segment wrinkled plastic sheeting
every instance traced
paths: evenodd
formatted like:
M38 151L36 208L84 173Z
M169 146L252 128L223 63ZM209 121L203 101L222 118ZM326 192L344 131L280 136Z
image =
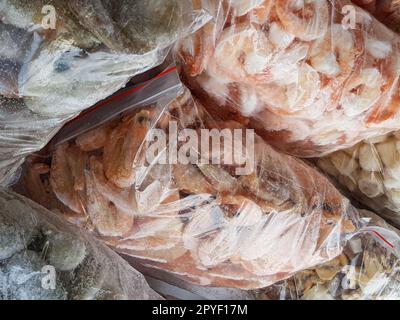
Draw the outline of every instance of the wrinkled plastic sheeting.
M205 164L200 163L158 162L159 158L169 154L177 147L171 123L175 122L178 136L190 130L197 132L209 129L225 130L244 129L241 124L234 121L227 122L208 114L204 107L193 98L188 90L182 87L177 96L164 100L167 95L164 87L162 97L148 105L135 102L135 95L148 90L149 97L142 96L145 102L158 93L148 86L122 101L103 107L76 122L93 123L90 117L100 119L103 112L108 120L85 130L79 125L80 134L57 138L58 143L49 158L32 157L27 161L21 184L30 198L61 214L70 221L92 231L115 250L135 258L145 267L167 271L195 284L206 286L252 289L266 286L287 278L297 272L330 260L340 254L348 236L356 232L360 222L357 218L357 212L327 179L301 161L278 152L256 135L254 137L254 157L251 152L251 141L236 138L235 146L229 139L220 141L225 155L234 150L234 161L231 165ZM165 134L167 145L156 150L151 137L154 132ZM245 172L242 161L236 159L244 159L252 170ZM108 115L111 110L124 110L123 114ZM212 159L218 155L213 152L201 155ZM188 150L193 155L200 151L191 146ZM146 157L151 151L157 155L153 160ZM155 81L164 82L163 77Z
M227 0L221 1L203 0L198 2L200 7L205 8L215 16L212 21L179 45L175 53L181 62L182 73L186 82L199 99L207 106L211 100L210 112L228 119L236 119L256 129L260 135L276 147L293 155L304 157L316 157L351 146L364 139L375 137L397 129L399 121L399 36L376 20L368 13L347 0L300 1L296 0L268 1Z
M113 251L81 230L71 225L64 220L26 198L0 188L0 300L112 300L119 299L128 300L161 299L148 285L144 277Z

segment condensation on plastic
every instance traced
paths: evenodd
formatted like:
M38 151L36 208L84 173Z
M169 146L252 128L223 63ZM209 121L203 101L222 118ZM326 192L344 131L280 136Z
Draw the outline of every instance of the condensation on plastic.
M0 188L0 300L107 300L122 299L127 300L162 299L148 285L144 277L113 251L106 246L42 207L28 199L9 191Z
M353 0L351 1L363 8L372 14L376 18L384 24L389 27L396 32L400 33L400 0Z
M280 300L372 300L400 300L400 232L389 226L374 214L369 212L363 211L365 226L349 240L342 254L336 258L315 268L298 273L290 279L261 290L255 292L257 299Z
M114 93L128 82L130 78L162 63L171 46L179 37L183 37L197 29L210 19L209 13L199 10L194 11L190 0L144 0L140 1L76 0L67 1L59 0L0 0L0 184L7 185L15 180L19 166L25 156L42 148L63 124L83 110Z
M199 0L196 4L214 14L215 19L183 42L177 47L176 54L181 64L184 81L205 105L212 103L211 112L226 118L246 122L271 144L293 155L304 157L317 157L346 147L350 147L364 139L378 136L397 129L400 119L398 108L400 101L399 89L400 37L376 20L367 12L346 0L278 0L227 0L223 1Z
M78 126L71 123L49 148L53 150L49 158L30 157L20 184L29 197L50 209L61 213L70 221L94 233L106 243L119 252L135 257L145 266L168 271L193 283L211 286L250 289L263 287L289 277L296 272L330 260L341 253L346 240L358 227L357 212L326 178L300 160L278 152L255 135L254 170L251 174L238 176L236 170L242 165L186 164L171 164L147 163L144 154L155 152L150 129L159 129L168 134L171 121L177 122L178 135L185 129L192 129L199 133L201 129L242 129L240 123L223 121L209 114L180 83L174 67L168 72L143 86L139 86L139 91L112 97L110 103L78 119ZM172 132L159 156L169 153L177 143ZM252 155L246 151L245 140L233 149L250 162ZM220 145L232 149L232 141L222 140ZM104 123L100 126L91 128L94 122ZM170 90L165 89L164 82L169 83ZM163 88L161 96L156 88ZM85 132L80 131L86 122ZM199 151L190 149L192 155Z
M316 160L317 165L324 173L328 174L339 187L351 197L365 206L373 210L399 228L400 226L400 134L396 132L364 141L351 148L335 152L325 157Z

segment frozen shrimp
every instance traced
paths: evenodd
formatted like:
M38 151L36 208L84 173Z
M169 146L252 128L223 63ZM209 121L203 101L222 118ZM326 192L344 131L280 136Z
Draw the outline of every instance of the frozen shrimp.
M301 0L275 0L275 10L286 30L301 40L306 41L311 41L323 37L328 30L330 16L328 4L326 0L313 0L309 1Z
M192 165L187 165L177 164L173 166L173 174L175 183L178 189L183 192L190 194L204 194L202 193L210 194L214 194L216 191L212 186L206 179L200 170L196 167Z
M181 257L186 253L187 253L187 249L183 247L181 243L179 243L175 246L171 246L165 249L160 249L156 250L148 249L160 239L154 239L150 238L147 242L146 239L136 240L132 240L120 242L117 246L118 251L123 252L136 257L136 258L143 259L147 261L154 261L160 263L167 263L175 260Z
M132 186L135 181L135 162L143 144L146 140L145 138L150 128L150 111L144 110L132 116L124 118L121 124L111 132L109 139L104 148L104 169L106 177L117 186L121 188L127 188Z
M27 159L27 171L24 177L24 186L31 199L52 211L62 213L66 219L72 223L85 224L87 221L87 216L85 212L78 213L73 211L62 203L60 201L54 193L50 185L49 180L50 168L47 164L35 162L31 159Z
M84 191L85 185L84 171L86 167L87 159L87 154L75 145L71 145L68 149L66 154L67 162L71 172L71 174L74 180L74 184L73 186L74 190L78 192L80 191Z
M31 159L27 159L27 172L24 178L24 183L29 193L30 198L35 201L43 205L49 202L49 190L45 186L41 178L41 174L42 175L50 173L50 167L43 163L34 163Z
M52 158L52 162L50 174L50 184L54 193L62 203L76 213L84 213L84 208L80 194L76 192L75 187L81 188L81 181L76 179L80 175L84 173L82 172L78 173L74 168L75 174L74 176L72 173L71 167L69 162L74 161L82 161L79 159L74 160L68 156L68 151L69 145L66 143L57 147ZM75 168L80 168L78 164ZM74 182L77 181L77 184Z
M127 214L134 216L137 212L137 204L135 200L135 192L133 188L123 189L118 188L114 184L107 180L104 174L104 166L100 160L93 156L90 159L90 174L97 189L99 193L109 201L113 203L118 209Z
M152 216L138 218L136 222L131 236L118 243L117 248L139 257L139 258L143 256L150 260L165 262L177 259L184 254L187 250L183 248L181 241L182 237L183 225L176 212L169 217L156 215Z
M251 18L250 16L251 23L256 22L261 25L267 23L272 11L274 2L273 0L265 0L263 1L259 1L260 5L257 6L253 8L250 12Z
M145 187L140 185L140 190L137 190L135 194L139 214L142 215L153 214L159 210L163 203L166 204L170 202L175 203L180 200L178 189L169 189L169 182L156 180L150 183ZM172 212L176 212L175 211L172 204L171 208Z
M285 85L275 83L258 85L260 100L274 109L273 111L279 114L289 114L301 111L312 105L316 101L321 85L319 75L313 68L304 62L301 66L294 70L294 75L291 82Z
M233 228L224 228L215 233L212 237L207 237L200 242L196 251L199 261L202 265L206 267L210 267L217 266L222 263L229 260L235 253L237 249L239 242L240 237L238 235L237 231Z
M392 99L388 105L383 105L379 103L376 104L370 111L366 119L366 123L369 124L378 124L385 121L393 118L398 112L399 107L400 103L400 92L396 92L396 93L392 98Z
M112 129L112 125L104 125L83 134L77 137L75 142L78 147L83 151L88 152L100 149L104 147L110 135Z
M100 235L108 237L117 237L122 236L131 230L133 225L134 220L133 216L119 210L113 202L108 200L98 189L92 176L88 173L86 173L87 198L86 209L91 221L91 222Z
M174 118L178 121L178 125L182 128L186 128L190 127L200 121L202 121L203 115L203 111L195 106L193 98L189 90L185 90L183 94L173 101L168 105L168 112L170 116ZM166 127L164 125L164 130Z
M249 192L254 199L263 209L268 211L272 210L278 206L282 207L286 202L290 208L292 204L289 190L285 187L283 187L284 181L279 182L279 176L272 173L265 172L261 174L254 173L250 175L240 177L239 182L241 185L242 190L247 194Z
M312 43L310 54L310 60L311 64L317 71L331 79L334 82L339 82L338 84L347 79L355 69L357 61L362 53L363 47L361 37L357 35L354 31L344 29L342 25L338 24L332 24L329 31L325 37L317 40Z
M201 172L210 183L217 192L228 193L235 193L236 189L238 188L238 184L237 179L232 176L226 171L222 168L215 165L205 164L198 164L198 168L199 168Z
M210 63L209 68L210 73L221 78L226 78L228 83L236 81L241 82L247 81L250 82L264 82L268 80L268 70L273 52L273 48L264 32L258 28L249 26L247 22L224 29L216 46L213 59Z
M244 15L248 13L254 9L262 4L264 0L231 0L230 3L230 8L235 16L239 17Z
M200 74L205 70L210 59L214 51L214 47L215 39L212 34L215 34L215 27L212 23L207 24L200 30L190 39L187 39L188 43L186 44L189 48L183 48L180 53L182 57L189 72L190 76L196 76ZM187 52L191 51L188 49L192 47L194 51L192 54Z
M344 88L341 96L340 103L344 109L345 114L350 117L358 115L368 110L375 105L381 96L384 80L382 75L378 69L374 68L365 68L358 74L352 76Z
M210 21L193 35L192 37L188 38L182 43L182 47L180 51L181 58L185 61L185 65L190 75L194 77L202 73L206 69L208 62L212 56L215 46L216 28L217 26L215 21ZM200 0L193 0L193 9L210 9L214 12L213 8L204 7L204 3ZM212 2L208 3L207 1L207 5L212 5Z

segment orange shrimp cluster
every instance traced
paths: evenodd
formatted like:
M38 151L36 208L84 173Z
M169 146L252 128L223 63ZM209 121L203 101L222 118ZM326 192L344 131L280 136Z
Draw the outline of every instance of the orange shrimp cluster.
M263 287L288 277L296 272L331 259L340 254L346 236L355 231L352 207L324 177L299 160L277 152L256 136L254 170L253 174L240 176L235 171L237 165L199 164L171 164L149 163L144 156L149 149L148 134L154 128L168 132L168 122L176 120L180 131L189 128L199 131L203 129L242 128L239 123L233 121L221 123L217 117L211 117L201 105L194 100L187 89L183 94L166 106L152 106L141 108L101 126L57 147L50 162L44 163L32 158L28 163L23 184L32 199L54 211L62 214L70 221L92 232L117 251L135 257L145 265L169 271L197 284L243 288L247 289Z
M182 61L183 78L200 100L211 102L216 106L210 111L222 117L240 120L251 120L250 124L262 136L275 146L294 155L305 157L313 157L351 146L364 139L384 134L397 128L400 118L399 112L400 94L399 90L400 40L399 36L374 19L371 15L348 0L327 1L284 0L226 1L197 1L199 5L214 13L215 19L200 31L181 43L177 51L178 58Z

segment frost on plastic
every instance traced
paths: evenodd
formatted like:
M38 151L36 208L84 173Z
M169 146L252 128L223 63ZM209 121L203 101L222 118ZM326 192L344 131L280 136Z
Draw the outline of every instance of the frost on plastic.
M327 179L302 162L274 150L255 135L254 170L246 175L238 175L236 169L241 166L236 162L229 164L167 162L161 165L158 161L148 162L145 154L156 151L149 137L154 128L162 131L167 138L166 147L159 150L157 159L170 152L177 143L179 151L186 140L178 140L171 135L171 121L177 121L177 138L190 129L199 133L204 129L243 129L242 125L234 121L227 122L210 116L202 105L194 100L187 89L181 88L179 96L167 102L163 99L149 105L133 106L122 115L116 115L108 121L65 142L62 138L48 161L33 157L28 160L22 184L31 198L95 234L106 243L118 251L136 258L145 266L169 271L196 284L250 289L263 287L288 277L294 273L330 260L341 253L347 236L357 230L356 212ZM221 139L221 150L232 148L232 141ZM117 108L105 107L99 113L124 109L124 103ZM251 156L238 146L243 157ZM206 154L210 161L215 155L213 151ZM190 147L186 151L194 155L197 151ZM92 123L87 118L84 123Z
M112 299L161 299L149 286L143 276L120 257L104 245L82 233L77 228L72 226L40 206L21 196L1 189L0 194L0 300L60 300L71 299L75 300L88 299L105 300Z
M376 20L367 12L348 1L342 0L299 1L295 0L267 1L209 1L198 1L198 5L213 13L215 19L179 45L176 54L181 60L185 80L203 102L212 100L216 106L212 112L227 118L235 118L246 123L250 119L250 126L273 145L297 156L309 157L318 156L346 147L350 147L361 140L387 133L398 128L399 118L399 36Z
M327 174L331 176L338 185L352 197L364 205L372 209L395 225L396 227L400 227L400 138L398 131L394 133L363 141L351 148L339 151L317 160L317 165Z
M365 226L353 238L349 240L342 254L336 258L315 268L298 273L290 279L256 292L257 299L273 300L277 299L302 300L400 300L400 240L399 231L387 226L381 219L369 212L363 211Z
M65 121L113 93L125 85L132 76L143 72L161 63L168 51L168 47L178 38L198 28L210 17L205 12L192 10L191 1L142 0L138 1L74 0L70 1L54 0L0 0L0 183L5 184L12 182L17 169L24 156L43 147Z

